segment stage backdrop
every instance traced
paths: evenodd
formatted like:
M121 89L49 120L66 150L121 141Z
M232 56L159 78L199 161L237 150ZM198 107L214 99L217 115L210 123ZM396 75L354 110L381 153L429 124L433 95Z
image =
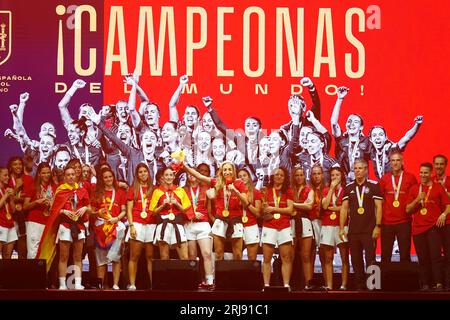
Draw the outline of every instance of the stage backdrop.
M47 120L56 125L58 143L66 142L67 137L60 118L57 104L75 79L84 79L88 84L75 95L69 107L71 114L76 117L80 103L90 102L99 110L101 106L129 98L122 81L124 73L140 73L140 84L151 99L159 104L163 121L168 120L168 103L181 75L189 74L189 84L179 103L181 115L186 105L194 104L204 113L201 97L207 95L213 97L217 109L228 125L243 128L244 119L251 115L258 116L269 132L290 120L287 105L288 97L302 88L298 84L303 76L311 77L322 100L322 122L330 131L330 117L336 98L336 85L351 88L342 107L340 123L343 128L349 113L359 113L364 119L365 135L374 124L384 126L390 139L396 142L413 126L415 115L424 115L423 126L406 148L406 165L411 170L417 172L419 162L430 160L435 153L450 154L448 121L450 94L448 89L450 64L449 60L448 19L449 2L444 0L431 1L427 3L396 1L286 1L118 1L47 1L37 4L24 0L0 0L0 82L1 132L13 127L9 105L19 104L19 95L24 92L30 93L24 115L24 124L30 138L38 140L39 126ZM4 165L9 157L22 154L17 142L1 137L0 142L0 164ZM78 6L82 23L76 42L75 13ZM304 92L308 107L310 102L308 94Z

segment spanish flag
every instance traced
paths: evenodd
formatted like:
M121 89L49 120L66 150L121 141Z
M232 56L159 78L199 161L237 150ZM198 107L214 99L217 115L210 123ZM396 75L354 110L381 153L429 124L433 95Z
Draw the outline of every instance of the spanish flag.
M174 194L178 197L184 210L185 210L185 214L188 219L194 219L195 217L190 200L184 189L180 187L177 187L172 190ZM153 212L154 212L158 205L160 199L164 194L165 196L165 191L160 187L156 189L155 189L152 195L151 201L149 206L149 210Z
M56 239L59 226L60 222L60 212L61 210L73 194L73 190L77 190L78 196L80 198L85 197L84 193L88 192L83 188L79 188L78 183L73 187L67 184L62 184L56 190L53 204L50 210L50 215L43 233L40 244L38 249L37 256L40 259L45 259L47 263L46 265L47 271L49 271L56 253Z

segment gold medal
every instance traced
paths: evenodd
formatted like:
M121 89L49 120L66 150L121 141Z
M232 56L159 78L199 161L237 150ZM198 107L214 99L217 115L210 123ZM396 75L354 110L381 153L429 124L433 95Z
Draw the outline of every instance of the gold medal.
M335 220L337 217L336 213L332 213L330 216L331 221L332 220Z
M229 211L228 210L224 210L223 209L222 214L224 217L228 217L229 215Z
M276 218L276 220L280 219L281 215L279 213L275 213L273 216L275 220Z
M393 201L393 207L398 208L400 206L400 202L398 200L394 200L396 201Z
M50 214L49 210L45 210L43 213L44 216L48 217Z
M169 220L173 221L174 219L175 221L175 215L172 211L168 216Z
M427 213L427 208L423 208L420 210L420 214L422 215L426 215Z
M11 214L8 212L7 211L6 216L7 220L11 220L12 218Z
M364 214L364 210L365 211L363 207L359 207L357 211L359 215L360 213L361 215Z
M140 216L142 219L146 219L148 215L146 211L142 211L140 214Z
M247 216L243 216L242 218L242 222L245 223L249 222L248 221L248 217Z
M15 211L22 211L22 204L19 203L15 205Z

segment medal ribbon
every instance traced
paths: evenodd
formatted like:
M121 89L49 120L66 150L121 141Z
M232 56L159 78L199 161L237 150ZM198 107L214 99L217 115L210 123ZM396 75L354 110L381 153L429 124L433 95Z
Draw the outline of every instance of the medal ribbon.
M194 212L196 211L197 207L198 200L199 196L200 186L197 186L197 189L195 194L194 194L192 186L190 189L192 200L192 201Z
M144 195L143 190L141 185L140 188L140 193L142 206L142 210L143 212L146 211L147 201L149 199L145 198L144 199Z
M363 207L363 203L364 195L366 188L366 186L363 186L361 193L360 195L359 188L360 187L356 186L356 191L357 197L359 208L362 208Z
M111 211L113 204L115 200L115 189L113 188L112 192L112 196L110 200L109 206L108 208L107 202L105 198L103 200L105 204L105 208L107 211L108 214Z
M337 203L337 199L339 199L341 193L343 188L341 187L340 187L337 195L336 196L335 191L332 195L332 199L333 207L334 207L338 206L336 205Z
M229 206L229 201L230 199L227 192L228 192L225 185L224 185L223 189L224 197L224 204L225 210L228 210Z
M403 170L402 172L399 179L398 185L395 184L395 179L393 174L391 177L392 182L392 186L393 188L395 193L394 194L394 200L397 201L398 201L400 191L402 182L403 174Z
M432 187L431 185L428 190L425 198L424 201L422 199L421 203L422 207L425 207L427 202L428 202L428 198L429 198ZM419 189L419 194L423 193L422 192L422 184L420 184Z
M278 194L276 193L275 188L272 188L273 192L273 198L275 206L278 208L280 203L281 197L281 191L278 192Z

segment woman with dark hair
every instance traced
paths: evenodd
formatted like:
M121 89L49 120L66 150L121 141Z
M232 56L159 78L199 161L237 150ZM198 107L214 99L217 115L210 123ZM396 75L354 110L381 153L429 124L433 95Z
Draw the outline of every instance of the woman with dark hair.
M0 235L0 251L3 259L10 259L11 257L15 242L18 239L16 230L14 226L14 220L12 213L12 209L14 205L14 190L8 186L8 182L9 178L8 169L0 166Z
M97 218L94 229L95 234L97 270L98 278L104 280L105 275L108 263L112 262L113 280L113 290L119 290L118 284L120 276L121 247L122 241L125 236L125 226L122 221L126 215L126 194L124 190L119 187L112 170L108 168L104 168L101 172L97 183L92 204L95 209L97 214Z
M291 184L293 192L294 201L293 205L296 212L294 212L294 228L295 232L293 234L295 235L294 248L295 250L297 245L300 247L300 257L302 265L303 275L307 287L313 276L311 264L311 252L313 237L313 230L311 222L309 218L309 213L312 209L314 198L314 191L307 185L304 170L303 168L297 168L293 171Z
M192 175L197 179L204 182L215 189L208 197L215 200L215 204L216 210L214 223L212 227L212 232L214 239L215 260L223 260L224 251L226 238L231 237L232 241L233 259L238 260L242 259L243 234L242 213L242 207L247 208L248 204L247 195L247 189L244 183L240 180L236 178L236 168L231 162L226 161L221 164L215 179L203 175L196 171L186 166L184 166L186 172Z
M43 162L38 165L34 184L25 186L24 192L25 196L24 206L24 210L29 211L26 223L27 235L27 259L35 259L42 235L48 220L50 213L50 209L54 200L54 196L57 186L52 183L51 174L51 169L49 163Z
M130 227L125 240L130 242L130 249L129 272L130 283L129 290L137 290L135 285L137 270L137 263L140 257L142 249L144 248L147 262L147 269L151 282L152 276L153 244L156 225L156 218L149 209L150 201L153 190L153 182L150 176L150 172L148 168L145 164L141 163L136 166L135 176L133 184L128 190L127 201L127 216Z
M194 212L192 210L191 203L188 196L183 188L174 185L175 174L172 168L169 167L161 169L161 185L156 188L153 193L150 204L150 209L157 217L157 225L155 235L154 243L157 242L160 250L160 258L167 261L169 258L170 247L176 245L176 249L181 260L188 260L188 250L186 234L184 227L185 220L191 220L195 218Z
M247 188L247 194L248 204L247 208L243 208L243 215L242 220L244 227L244 242L246 246L247 252L248 260L256 260L260 242L260 232L257 219L261 216L261 203L262 195L260 191L256 189L251 178L250 172L246 169L240 169L238 172L238 178L243 181Z
M290 280L292 272L293 256L293 239L290 224L290 219L294 211L292 190L289 187L289 180L288 171L284 168L277 168L270 180L267 191L262 200L263 204L262 210L264 219L262 233L263 253L264 257L263 264L263 277L265 286L270 286L271 268L271 263L276 246L278 246L282 263L281 269L284 286L290 289Z
M380 179L384 174L392 171L389 160L389 156L391 152L396 150L401 152L405 151L407 145L417 133L423 122L423 116L416 116L414 120L414 124L412 128L406 132L404 136L397 142L389 141L385 128L381 126L375 126L370 129L369 133L369 137L371 144L370 153L370 157L374 166L374 171L377 178Z
M27 259L26 227L25 221L27 212L24 209L23 205L25 199L23 191L25 186L33 184L33 177L24 174L24 169L23 160L19 157L16 156L9 159L7 166L9 173L9 185L14 191L14 205L11 214L14 214L14 222L18 238L17 245L18 257L21 259Z
M195 216L196 217L185 224L186 235L188 242L188 256L190 260L197 260L197 244L199 246L203 260L205 273L205 281L201 283L199 287L208 289L212 289L214 286L214 276L212 258L212 245L211 226L209 222L209 212L208 208L209 202L207 198L206 193L209 188L205 183L198 180L193 175L188 175L187 179L187 183L184 188L190 199ZM210 170L208 164L199 164L196 170L206 176L210 176Z
M320 238L320 249L323 260L323 273L325 288L327 290L333 290L333 260L335 248L338 247L340 252L342 264L342 282L340 290L346 290L347 286L349 270L349 256L347 244L347 239L342 240L339 235L340 212L344 190L345 176L341 168L336 167L331 169L330 173L331 177L331 181L330 186L323 189L323 197L321 203L324 213L322 219L322 224ZM348 232L348 228L346 225L345 232Z

